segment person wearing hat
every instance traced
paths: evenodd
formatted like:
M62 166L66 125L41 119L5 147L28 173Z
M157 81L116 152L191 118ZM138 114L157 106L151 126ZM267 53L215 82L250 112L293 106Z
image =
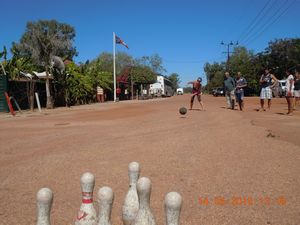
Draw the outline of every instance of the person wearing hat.
M188 82L188 84L192 84L193 86L192 90L192 94L190 102L190 110L192 110L193 106L193 104L195 96L197 96L197 98L200 104L202 110L204 110L204 106L202 101L201 98L202 93L201 88L202 90L202 83L201 85L202 80L199 76L196 81Z

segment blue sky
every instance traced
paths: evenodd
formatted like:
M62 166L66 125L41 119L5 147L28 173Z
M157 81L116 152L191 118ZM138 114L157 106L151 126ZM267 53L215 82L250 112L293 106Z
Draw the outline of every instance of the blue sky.
M300 38L300 0L212 0L208 1L194 0L106 0L72 0L54 0L50 1L42 0L1 0L1 18L0 49L4 45L10 48L13 41L17 42L24 33L27 21L36 21L40 19L53 19L72 25L76 31L75 45L79 53L76 62L90 60L95 58L104 51L112 52L112 32L114 32L128 44L129 50L120 45L117 46L117 51L123 51L135 57L148 56L156 53L161 56L168 74L175 72L179 74L181 79L181 85L185 86L187 82L199 76L205 77L203 70L204 62L226 61L226 54L222 53L226 50L226 46L219 44L222 40L226 43L239 41L243 45L255 52L263 51L267 46L269 41L278 38Z

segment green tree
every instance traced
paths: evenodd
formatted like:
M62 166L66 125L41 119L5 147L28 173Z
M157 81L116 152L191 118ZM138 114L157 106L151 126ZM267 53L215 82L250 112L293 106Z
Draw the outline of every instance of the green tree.
M172 88L175 92L176 90L179 86L180 80L179 75L177 73L174 73L170 74L167 78L171 81L172 85Z
M280 79L286 78L285 77L285 71L295 67L295 65L299 64L300 60L300 38L295 38L297 39L280 39L273 41L269 42L268 46L265 50L265 55L267 59L267 66L271 68L273 73Z
M152 70L152 69L146 66L136 66L131 68L131 78L133 79L130 81L136 84L147 84L154 83L156 80L156 75Z
M32 74L32 72L39 69L39 66L35 65L30 57L26 56L21 56L17 53L19 52L12 51L13 55L12 56L9 60L5 60L3 64L5 70L7 74L11 79L15 79L19 77L21 72L25 73L29 73Z
M207 63L204 66L204 70L206 74L207 80L207 84L205 88L205 89L209 91L216 87L224 86L223 85L225 69L225 63L220 63L214 62L213 64Z
M91 62L91 63L95 63L99 65L99 69L101 69L101 71L111 72L112 75L113 73L113 54L105 52L101 53L96 59ZM125 67L134 65L135 64L134 60L131 56L126 53L120 52L119 51L116 55L116 74L119 74Z
M13 43L13 49L19 52L22 56L29 57L38 65L43 67L46 72L46 86L47 104L47 108L53 108L53 103L50 91L49 75L52 61L54 56L59 56L59 57L72 59L73 56L76 55L76 50L73 46L73 41L75 37L75 29L71 26L67 24L57 22L56 20L40 20L36 22L28 22L26 26L26 31L22 36L19 43Z
M253 60L254 56L253 51L249 51L244 47L236 47L230 59L230 62L231 74L234 78L237 72L241 72L243 77L245 77L247 81L248 87L256 91L259 85L259 79L260 73L256 70L256 66L253 64Z
M85 71L86 74L90 77L91 77L93 83L93 87L96 89L97 86L100 86L105 89L112 90L113 78L112 80L113 75L112 72L108 71L102 69L102 65L99 60L95 60L90 63L86 64L87 65Z
M7 57L7 50L5 46L3 48L3 52L0 52L0 59L3 58L4 59L4 63L6 63ZM0 60L1 71L2 69L3 74L7 75L6 74L6 71L5 70L2 62Z
M138 59L136 59L136 64L139 65L147 66L147 67L151 68L151 70L157 74L162 74L167 71L166 70L163 66L163 61L161 57L157 54L155 54L151 56L144 56Z
M93 98L94 92L93 81L91 77L81 72L81 68L74 63L72 62L66 66L66 91L65 96L67 105L68 104L83 104L87 103Z

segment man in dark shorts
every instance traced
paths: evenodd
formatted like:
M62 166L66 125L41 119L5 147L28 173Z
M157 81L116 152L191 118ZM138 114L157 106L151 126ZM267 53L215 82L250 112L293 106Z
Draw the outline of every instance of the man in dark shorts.
M201 81L202 83L202 79L199 77L196 81L188 82L188 84L192 84L193 85L192 94L190 102L190 110L192 110L194 99L196 95L197 97L197 98L200 104L202 110L204 110L204 106L201 99L202 92L201 90L202 86Z

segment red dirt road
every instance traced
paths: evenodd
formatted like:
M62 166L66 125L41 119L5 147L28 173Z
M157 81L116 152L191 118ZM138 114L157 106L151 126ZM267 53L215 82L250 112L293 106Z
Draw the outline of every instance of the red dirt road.
M115 194L112 216L112 224L121 225L121 207L128 188L127 166L132 160L141 164L141 176L148 176L152 182L151 206L158 224L164 224L163 198L168 191L179 191L184 198L181 216L181 224L186 225L246 225L250 224L261 225L265 224L278 225L300 225L300 111L296 111L293 116L282 115L288 110L284 99L275 99L271 111L263 112L255 112L259 102L258 98L246 98L246 111L242 112L225 109L225 97L203 96L207 111L189 110L185 118L180 117L178 110L182 105L188 107L189 94L165 99L87 105L69 108L60 108L40 113L25 113L14 118L0 113L0 225L20 225L36 223L36 193L40 187L50 187L54 192L54 202L51 215L52 225L74 224L74 220L81 203L80 176L88 170L96 176L95 194L101 186L109 186L114 190ZM198 108L197 101L194 108Z

